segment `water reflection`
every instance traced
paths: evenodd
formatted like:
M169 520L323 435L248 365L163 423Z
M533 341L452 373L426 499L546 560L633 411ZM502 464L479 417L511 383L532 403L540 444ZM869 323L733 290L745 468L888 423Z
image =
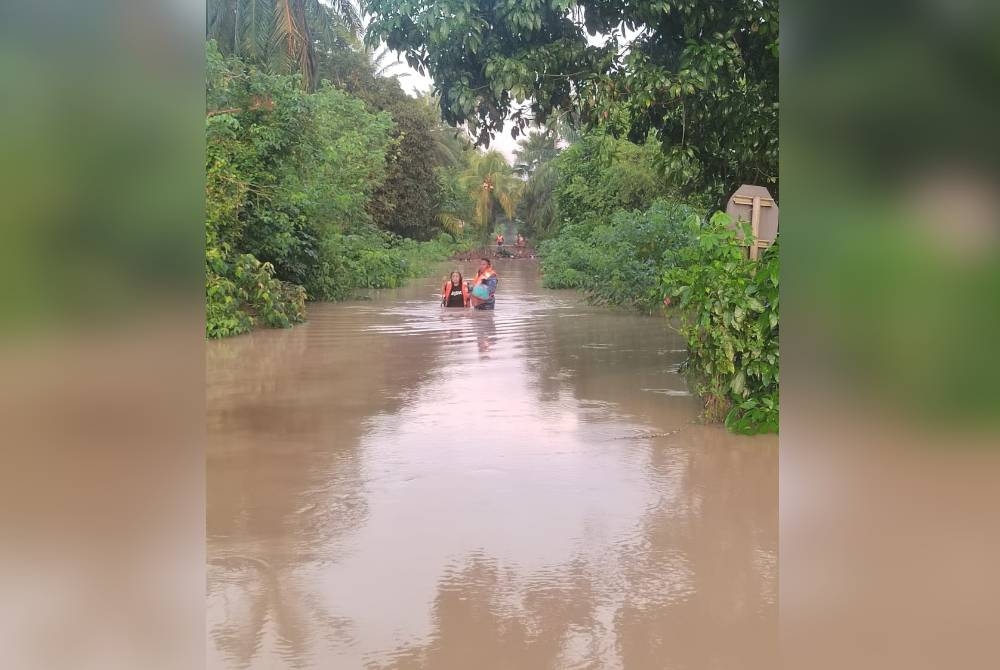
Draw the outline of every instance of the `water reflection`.
M384 670L404 670L473 667L485 670L505 668L560 668L577 667L566 659L567 641L575 634L583 635L595 629L593 592L579 564L564 566L530 577L527 582L545 586L524 592L523 585L517 583L517 572L500 565L496 560L480 554L472 554L460 565L447 567L433 602L434 632L424 644L402 647L389 654L385 661L370 661L366 667ZM592 638L578 643L590 654L595 651Z
M477 320L477 344L480 355L480 360L488 360L490 357L490 351L494 348L497 338L497 331L493 313L489 312L485 312L481 315L474 315L479 317Z
M684 349L663 321L588 307L569 294L541 291L533 265L517 261L498 267L504 279L496 313L438 309L433 280L379 296L371 303L315 306L304 327L213 344L209 353L210 450L208 491L210 667L553 668L773 667L776 620L776 441L738 438L693 422L698 400L655 391L687 389L676 370Z

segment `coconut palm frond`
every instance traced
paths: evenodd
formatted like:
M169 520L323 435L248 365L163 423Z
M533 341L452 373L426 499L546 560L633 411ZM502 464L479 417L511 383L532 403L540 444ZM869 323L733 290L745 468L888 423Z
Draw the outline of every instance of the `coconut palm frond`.
M378 78L403 79L412 75L408 72L392 73L391 70L398 67L405 67L405 64L395 57L387 47L377 50L369 50L368 54L372 76Z
M424 109L428 117L435 120L436 126L432 129L431 134L434 144L432 151L434 158L440 165L449 166L456 166L462 164L465 153L470 147L469 143L456 135L455 129L440 123L434 110Z
M544 163L554 158L560 152L556 145L557 137L555 132L546 130L541 132L532 132L518 142L518 147L515 151L518 161L515 170L526 175L531 173Z
M350 25L349 20L339 15L335 9L317 0L310 0L306 7L307 31L318 52L325 54L330 54L343 49L355 49L362 48L359 33Z
M515 193L510 192L506 192L504 193L500 193L496 195L497 200L506 215L510 218L514 218L516 211L517 202Z
M303 85L309 89L313 88L316 72L316 64L314 46L308 34L305 10L305 0L275 0L274 8L275 16L275 25L273 35L276 42L282 46L290 62L294 64L303 77Z
M239 49L243 55L259 62L267 62L272 58L274 23L274 13L273 0L244 0L239 3L238 19Z
M301 0L275 0L273 8L275 22L274 26L273 35L276 42L284 44L289 57L297 57L297 45L305 40L296 21L296 6Z
M459 234L462 230L464 226L464 221L454 214L445 212L443 212L438 215L438 220L444 229L453 234Z
M228 43L228 38L232 36L233 31L226 28L230 19L235 17L236 10L235 5L237 0L209 0L206 4L206 38L215 39L221 43Z
M206 37L216 39L223 54L231 54L270 71L285 73L298 70L303 76L303 85L312 90L316 84L319 54L325 57L346 49L361 49L362 12L355 0L208 0L206 7Z
M357 3L352 0L331 0L329 5L332 10L350 31L355 35L360 35L363 27L362 12Z

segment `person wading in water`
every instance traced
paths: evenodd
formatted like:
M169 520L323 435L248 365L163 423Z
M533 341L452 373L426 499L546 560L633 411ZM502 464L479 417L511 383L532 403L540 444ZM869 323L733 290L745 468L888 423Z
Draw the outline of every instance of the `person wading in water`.
M474 309L481 310L493 310L495 307L495 293L498 282L498 277L495 271L493 270L491 261L485 257L480 260L480 267L473 284L472 296L470 302Z
M468 286L464 281L460 272L455 271L451 273L449 280L444 283L442 291L442 305L445 307L468 307L470 299Z

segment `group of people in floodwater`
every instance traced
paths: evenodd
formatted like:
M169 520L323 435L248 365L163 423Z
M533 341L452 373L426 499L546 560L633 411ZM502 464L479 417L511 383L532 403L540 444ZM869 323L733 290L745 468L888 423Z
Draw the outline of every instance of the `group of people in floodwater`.
M526 246L527 241L523 234L518 231L515 246L521 248ZM502 232L497 232L495 239L497 247L502 247L505 242L505 238Z
M470 307L477 310L493 310L495 306L495 294L498 282L498 277L492 266L492 262L487 258L481 258L479 268L474 280L465 281L460 271L453 271L442 287L441 301L443 307L456 307L465 308Z
M527 240L521 232L518 231L515 244L516 252L517 257L523 257L527 247ZM500 255L505 243L505 239L502 232L497 232L495 239L497 251L497 255Z

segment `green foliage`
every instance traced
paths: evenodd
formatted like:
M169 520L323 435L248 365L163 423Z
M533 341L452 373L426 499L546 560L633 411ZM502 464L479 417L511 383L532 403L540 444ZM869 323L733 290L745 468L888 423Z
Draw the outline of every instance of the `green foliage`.
M346 234L331 236L327 241L327 256L336 262L328 274L329 282L324 288L329 299L343 299L349 297L359 288L395 288L402 285L406 279L424 276L438 262L467 247L469 243L442 232L433 240L420 242L368 227L364 227Z
M685 0L670 3L657 0L578 0L555 0L527 3L514 0L480 3L459 0L368 0L365 8L372 17L366 38L372 45L382 41L432 77L440 94L443 120L454 125L465 123L484 145L503 128L508 116L513 118L515 138L533 121L544 123L561 112L570 114L588 128L602 127L641 144L653 132L663 148L669 173L678 175L685 194L698 193L719 202L743 182L765 184L777 196L778 116L778 1L734 2L723 0ZM587 34L604 37L591 43Z
M518 142L518 146L515 151L516 159L514 169L519 175L526 176L531 174L540 167L555 158L559 152L557 145L558 136L554 131L548 131L541 132L533 132Z
M259 320L269 327L287 327L305 319L305 292L302 287L275 279L273 266L268 263L262 263L251 255L242 253L229 262L221 249L209 249L206 258L206 333L211 339L249 332Z
M439 219L443 227L452 233L457 234L461 232L466 221L472 221L474 214L474 204L469 195L463 190L461 177L463 170L458 167L450 167L439 170L438 176L440 199L440 208Z
M660 304L662 293L659 279L665 269L674 266L685 247L691 243L700 218L696 210L687 205L660 200L645 211L618 211L610 219L609 223L593 225L594 219L565 227L559 237L543 241L538 249L542 259L543 285L550 288L576 288L585 291L591 300L598 303L624 306L650 312Z
M435 159L439 150L435 133L437 121L411 99L407 98L402 102L388 108L395 123L394 137L397 142L387 158L388 176L383 184L376 189L369 204L369 211L376 225L386 231L416 239L429 239L442 229L437 216L442 196L436 170L439 164Z
M329 86L309 95L296 85L296 77L266 74L231 59L227 61L210 45L208 56L208 104L222 113L210 113L206 127L207 220L209 245L223 244L273 265L277 278L304 286L311 298L328 298L329 270L336 261L328 256L325 239L349 227L368 221L366 208L371 191L385 178L385 153L390 144L391 120L387 114L372 114L361 101Z
M557 224L557 210L555 196L555 190L559 182L559 172L553 161L560 153L558 145L559 136L555 131L533 132L518 142L514 169L516 173L526 178L518 205L519 230L523 234L533 239L548 237L554 234Z
M515 176L513 169L502 154L496 151L472 154L465 169L454 175L454 183L449 185L446 196L459 207L451 211L443 209L442 218L452 230L470 220L466 216L471 215L472 226L481 245L487 244L497 219L498 210L510 218L514 217L524 183Z
M378 55L348 57L344 66L338 67L343 58L331 59L330 66L324 70L332 72L338 84L368 103L372 110L388 112L393 120L393 145L386 155L387 178L374 191L368 205L368 211L375 225L384 230L415 239L429 240L447 226L439 215L441 211L455 211L444 203L447 196L443 193L440 172L449 168L466 166L473 153L471 144L462 133L441 123L437 101L427 96L414 99L404 92L394 77L379 77L378 72L387 68L380 63L386 55L385 50Z
M583 290L592 301L651 311L659 305L661 297L658 279L666 268L672 266L677 251L691 241L691 221L698 219L698 208L663 198L674 190L654 167L661 153L654 142L638 145L598 132L586 134L552 160L536 169L525 189L525 195L537 215L526 217L529 222L545 222L547 226L535 226L537 235L546 239L537 247L542 260L543 285L552 288L575 288ZM534 201L545 179L550 184L548 201Z
M359 287L393 287L427 269L429 259L441 260L458 249L450 235L421 244L375 228L369 215L373 196L385 181L387 169L400 164L385 160L388 153L407 146L410 159L426 151L429 121L411 133L394 125L388 112L373 113L365 102L327 84L310 94L302 89L297 75L269 74L233 58L225 59L212 42L207 47L206 193L207 333L212 338L246 332L257 324L283 328L304 318L304 299L342 299ZM437 200L424 197L441 189L437 173L416 163L417 178L432 183L418 192L418 200L391 190L406 188L405 179L377 192L397 203L401 211L420 220L421 229L405 226L401 232L426 237L437 227ZM414 137L423 137L423 144L406 145Z
M655 166L660 156L659 146L651 142L639 146L603 133L586 134L582 139L562 152L553 162L559 173L559 183L555 190L556 205L560 219L573 224L595 219L603 220L620 210L640 210L648 208L654 199L671 195L673 191L669 183L660 175Z
M695 231L698 243L679 252L676 265L663 274L663 283L669 295L675 299L680 318L680 331L687 340L689 355L686 366L696 382L698 391L705 401L706 417L712 420L724 420L728 429L741 433L776 432L778 428L779 370L779 251L777 242L769 248L757 262L748 259L728 216L717 212L703 229Z
M532 239L547 238L555 234L558 224L558 212L555 191L559 183L559 171L553 161L542 163L533 171L524 185L518 207L519 216L525 222L520 228L522 233Z

